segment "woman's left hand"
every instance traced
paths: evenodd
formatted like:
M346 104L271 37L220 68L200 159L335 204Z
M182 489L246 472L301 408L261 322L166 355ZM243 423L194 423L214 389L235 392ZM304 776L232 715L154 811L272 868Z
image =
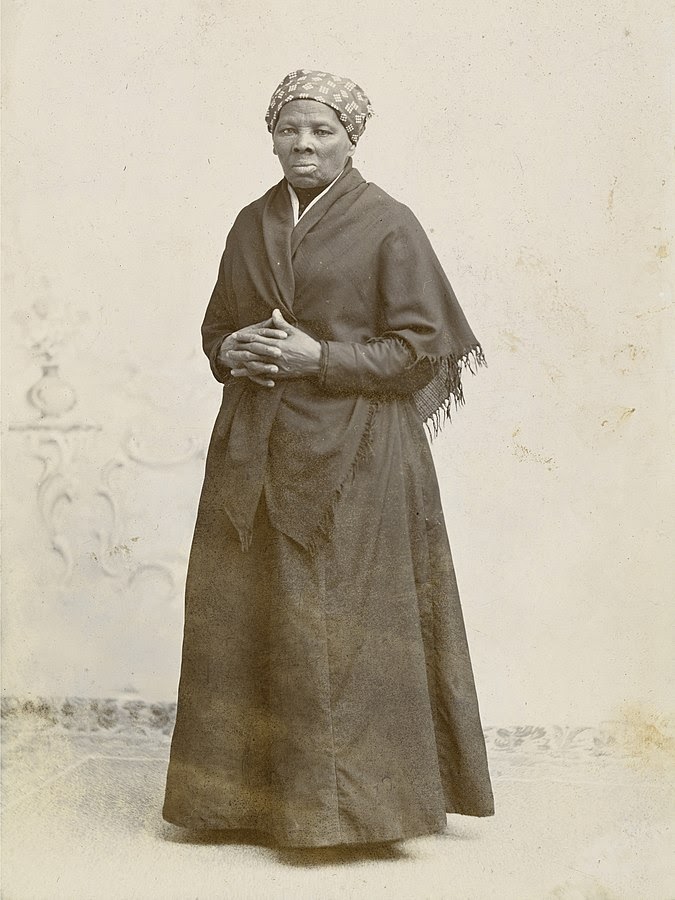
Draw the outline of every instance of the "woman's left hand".
M260 362L271 363L279 370L272 376L276 379L295 378L318 374L320 370L321 348L320 343L298 328L285 321L281 312L277 309L274 309L271 322L273 328L285 333L286 337L278 340L270 337L266 338L265 343L276 347L280 351L279 355L275 355L273 359L260 359ZM248 343L254 343L256 339L255 335L242 334L238 335L237 340L243 351Z

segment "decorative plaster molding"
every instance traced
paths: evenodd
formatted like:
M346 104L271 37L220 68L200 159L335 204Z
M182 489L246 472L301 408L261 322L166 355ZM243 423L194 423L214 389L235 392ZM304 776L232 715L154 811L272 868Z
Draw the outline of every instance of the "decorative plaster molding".
M186 442L186 450L177 456L162 459L148 455L141 447L139 441L133 433L129 433L122 444L123 450L130 461L152 468L164 468L182 465L203 454L203 442L190 437Z
M72 504L85 489L86 479L79 479L76 464L78 456L82 456L89 435L103 431L100 425L45 416L33 421L11 424L8 430L25 436L28 454L41 462L43 467L37 483L37 506L52 547L61 557L63 564L61 584L66 585L71 581L74 567L75 549L63 526L62 513L64 505ZM173 457L157 459L144 452L137 437L129 431L114 455L101 467L94 496L102 499L107 509L107 514L93 533L98 543L98 551L95 558L103 573L110 578L124 578L130 586L141 574L154 573L168 586L168 597L173 595L187 561L182 557L169 562L160 559L140 560L131 571L113 551L121 544L117 539L121 526L121 503L110 482L113 472L131 465L141 465L152 469L182 466L204 453L202 443L194 439L189 439L183 452Z
M3 697L0 704L0 718L4 726L11 725L19 726L22 730L31 726L54 729L62 732L116 735L123 733L137 734L170 733L174 724L176 706L175 702L150 702L132 697L128 699L110 698L44 698L21 699L14 697Z
M98 543L97 561L103 572L111 578L124 578L128 586L132 586L138 578L149 573L158 577L167 587L167 600L173 596L182 579L187 563L185 556L172 554L170 559L145 559L134 563L130 570L127 558L122 559L114 550L124 545L120 538L122 513L122 504L111 483L112 474L134 465L155 469L162 469L184 465L202 454L203 450L202 443L194 439L188 439L185 452L170 457L159 459L144 452L141 443L133 431L129 431L122 440L116 453L101 467L96 495L104 501L108 511L108 523L96 529L94 533Z
M176 708L176 702L151 702L136 698L26 698L8 697L2 699L1 712L4 733L11 738L11 732L23 733L32 726L66 734L106 737L136 737L169 736L173 728ZM623 726L617 722L607 722L597 726L531 725L489 726L484 729L487 748L493 758L532 761L536 759L563 762L583 759L598 761L626 758L634 755L628 743L622 739Z
M62 582L67 583L72 576L74 555L70 540L63 529L60 514L63 504L72 504L77 494L77 487L74 477L73 460L82 450L89 434L100 430L100 426L89 423L51 421L46 418L33 422L10 425L8 430L24 434L27 439L28 452L42 463L43 469L37 484L37 501L42 521L49 536L52 547L61 557L63 562Z
M37 508L52 549L59 555L63 570L54 577L49 566L45 590L64 596L66 587L77 595L80 580L103 578L117 581L116 588L173 603L182 585L187 565L186 556L171 546L151 549L152 542L131 545L127 524L131 516L127 482L115 483L113 473L140 466L148 473L184 465L205 454L205 441L189 437L174 451L160 442L156 452L149 450L152 431L160 433L165 422L174 423L174 397L195 390L186 385L185 371L195 367L198 359L192 352L182 368L174 364L154 379L147 379L145 366L133 364L132 398L159 416L157 428L147 417L137 433L129 429L120 442L118 433L110 434L116 424L106 419L103 426L87 421L77 406L80 384L71 385L60 373L60 361L89 316L53 295L48 277L43 277L30 308L15 312L14 319L32 361L42 368L41 377L25 391L26 400L39 415L34 420L15 423L8 428L25 439L26 455L37 459L43 467L36 484ZM87 453L86 439L94 433L103 434L93 453ZM85 377L96 378L95 370ZM206 392L207 378L200 391ZM72 351L68 358L73 369ZM99 465L111 453L107 463ZM175 388L167 391L167 383ZM83 526L89 533L82 535Z

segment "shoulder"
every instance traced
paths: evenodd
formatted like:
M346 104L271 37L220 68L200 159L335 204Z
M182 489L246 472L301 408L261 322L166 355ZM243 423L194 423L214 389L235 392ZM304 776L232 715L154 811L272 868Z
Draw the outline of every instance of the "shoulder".
M405 204L392 196L374 183L368 181L367 188L363 193L363 200L371 212L384 219L388 225L391 231L410 231L417 232L423 230L419 221L411 209Z
M237 215L232 227L232 232L238 229L247 227L259 222L262 218L263 212L272 196L280 190L284 184L284 180L270 187L265 193L242 208Z
M225 245L225 253L237 251L243 246L249 244L257 244L261 241L263 214L271 199L286 184L282 180L267 190L264 194L242 208L237 215L227 234Z
M396 199L376 184L372 182L367 182L363 197L371 204L376 205L393 213L405 217L408 215L412 215L412 211L403 203Z
M415 248L419 250L430 247L429 239L422 225L414 213L407 205L393 197L377 185L371 182L367 182L367 190L363 191L364 214L374 230L384 242L386 247L393 244L404 244L410 249Z
M227 235L227 244L231 245L240 240L249 240L253 236L260 236L264 212L271 205L278 205L280 197L286 198L285 202L290 206L287 196L286 180L282 179L271 187L261 196L244 206L238 213Z

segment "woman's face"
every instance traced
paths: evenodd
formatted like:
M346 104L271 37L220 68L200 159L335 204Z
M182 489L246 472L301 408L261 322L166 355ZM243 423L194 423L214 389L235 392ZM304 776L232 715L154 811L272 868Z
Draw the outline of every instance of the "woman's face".
M334 110L321 102L310 100L293 100L283 106L278 118L273 136L273 152L279 158L285 177L294 188L313 188L329 184L339 175L355 148Z

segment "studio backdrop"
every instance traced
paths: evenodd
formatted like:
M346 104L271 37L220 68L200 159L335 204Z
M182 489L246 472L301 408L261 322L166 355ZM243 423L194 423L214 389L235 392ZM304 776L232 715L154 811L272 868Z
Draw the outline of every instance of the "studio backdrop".
M667 473L667 363L672 305L668 138L655 123L667 121L667 31L657 16L626 0L620 3L431 3L421 18L414 3L397 6L398 24L386 30L378 4L322 5L321 15L293 29L296 6L267 15L254 4L205 2L123 3L8 2L5 6L3 434L4 604L4 692L8 697L80 697L169 701L175 698L180 658L185 570L208 441L220 394L200 347L199 329L226 236L237 211L282 177L263 118L271 91L286 72L300 65L348 74L364 86L376 110L353 160L363 175L411 207L427 231L487 357L488 368L465 380L466 402L433 445L484 720L487 725L655 721L670 704L666 530L672 499Z

